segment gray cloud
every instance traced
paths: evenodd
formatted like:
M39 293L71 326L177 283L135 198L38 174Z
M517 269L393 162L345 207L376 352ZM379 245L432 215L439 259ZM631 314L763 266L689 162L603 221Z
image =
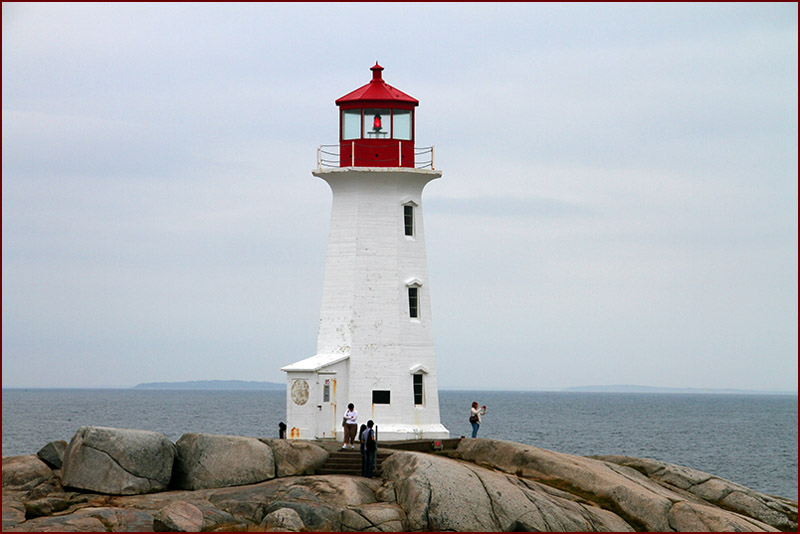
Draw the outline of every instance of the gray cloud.
M330 191L311 174L317 145L336 142L336 98L366 82L373 61L381 61L387 81L419 99L417 145L436 145L436 165L445 176L426 187L424 204L439 380L443 387L547 388L595 383L632 383L657 386L797 389L797 9L790 4L536 4L429 4L419 10L397 5L343 4L3 4L3 387L121 385L157 380L242 379L282 380L280 366L314 354L330 207Z

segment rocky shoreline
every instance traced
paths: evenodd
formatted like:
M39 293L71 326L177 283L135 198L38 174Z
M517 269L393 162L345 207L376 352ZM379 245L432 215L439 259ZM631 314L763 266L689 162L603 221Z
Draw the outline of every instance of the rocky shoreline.
M381 478L368 479L346 475L316 475L338 444L187 433L174 443L161 434L145 431L82 426L70 442L50 442L35 455L3 457L3 531L100 531L620 531L797 531L797 501L763 494L707 473L655 460L620 456L584 457L559 453L517 443L485 439L454 440L451 450L435 451L432 443L418 443L423 452L396 449L382 464Z

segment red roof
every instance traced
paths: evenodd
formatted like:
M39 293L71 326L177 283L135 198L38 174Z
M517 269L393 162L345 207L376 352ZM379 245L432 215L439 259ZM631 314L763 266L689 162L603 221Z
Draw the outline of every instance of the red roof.
M337 106L345 103L349 103L365 101L375 101L403 103L409 103L415 106L419 105L419 101L384 82L381 71L385 69L377 63L370 69L373 73L373 78L369 83L349 93L335 101Z

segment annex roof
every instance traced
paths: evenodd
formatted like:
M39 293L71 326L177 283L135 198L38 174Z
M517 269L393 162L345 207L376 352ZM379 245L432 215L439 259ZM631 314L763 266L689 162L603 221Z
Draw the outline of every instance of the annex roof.
M287 372L294 371L316 371L320 369L334 364L349 358L349 354L319 354L302 360L281 368L281 371Z

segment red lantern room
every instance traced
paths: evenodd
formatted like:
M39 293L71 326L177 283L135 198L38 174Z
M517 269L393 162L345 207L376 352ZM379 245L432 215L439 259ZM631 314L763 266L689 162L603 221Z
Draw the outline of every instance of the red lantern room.
M372 80L367 84L336 100L336 104L340 109L340 167L415 167L414 130L414 108L419 105L419 101L387 84L382 78L383 67L376 63L372 68Z

